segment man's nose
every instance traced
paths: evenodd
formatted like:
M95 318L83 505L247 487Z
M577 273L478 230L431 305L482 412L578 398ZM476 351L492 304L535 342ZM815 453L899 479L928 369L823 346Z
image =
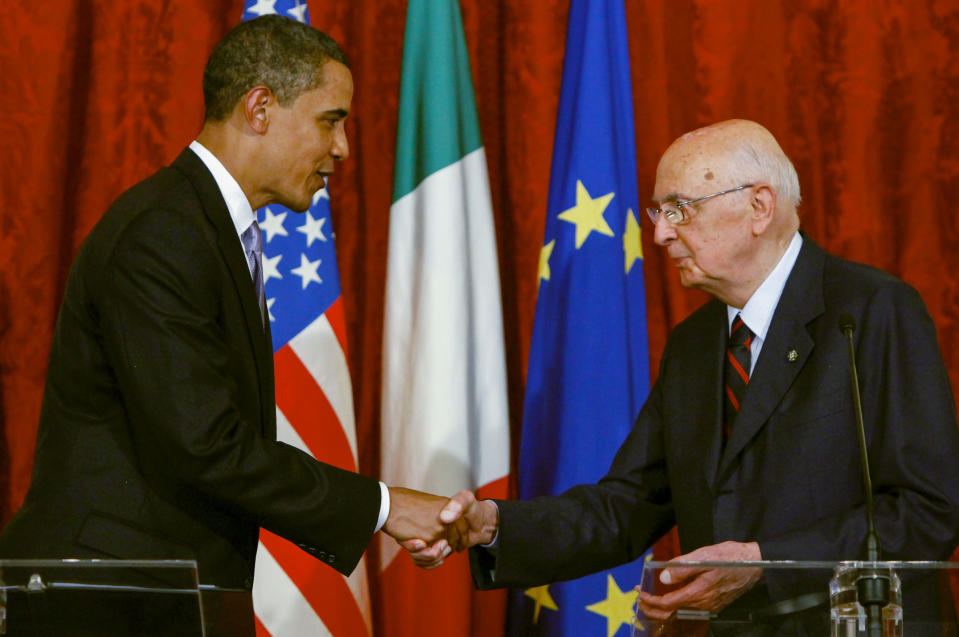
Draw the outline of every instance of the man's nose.
M331 151L331 155L336 159L341 161L347 159L349 156L349 142L345 131L345 127L339 126L335 134Z
M674 224L667 220L664 215L660 215L654 225L654 242L658 245L665 246L675 240L677 236Z

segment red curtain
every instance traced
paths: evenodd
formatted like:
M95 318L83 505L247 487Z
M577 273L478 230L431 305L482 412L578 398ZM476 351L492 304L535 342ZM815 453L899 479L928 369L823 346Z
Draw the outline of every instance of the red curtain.
M953 386L959 388L959 84L959 0L908 0L771 2L767 0L631 0L628 7L640 198L648 202L659 156L672 139L693 128L732 117L752 118L769 127L796 165L803 189L802 226L826 250L883 268L918 287L935 321ZM68 268L86 233L120 192L174 157L196 134L202 121L201 69L215 41L240 18L241 0L155 0L132 3L85 0L52 0L42 3L20 2L0 13L0 139L4 139L0 173L0 524L17 509L27 489L49 343ZM490 172L502 282L514 455L518 439L566 26L567 0L500 2L461 0ZM380 359L387 235L405 4L400 0L311 0L312 23L337 38L351 57L356 89L350 132L353 156L331 182L356 405L361 471L378 474ZM651 240L649 221L642 216L652 369L656 368L669 329L707 299L702 293L681 289L674 270Z

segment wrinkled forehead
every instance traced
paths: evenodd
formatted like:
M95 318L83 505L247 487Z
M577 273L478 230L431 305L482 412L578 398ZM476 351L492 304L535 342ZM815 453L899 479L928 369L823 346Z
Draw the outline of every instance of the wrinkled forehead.
M671 201L690 198L701 195L707 191L712 192L733 186L731 148L724 144L717 144L715 139L697 130L680 138L669 147L660 160L657 170L654 197L655 201Z

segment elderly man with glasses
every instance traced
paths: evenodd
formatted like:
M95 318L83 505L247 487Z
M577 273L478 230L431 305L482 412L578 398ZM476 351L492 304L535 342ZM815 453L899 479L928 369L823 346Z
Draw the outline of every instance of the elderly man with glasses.
M829 255L799 230L800 189L795 169L770 132L753 122L734 119L688 133L669 146L658 167L651 217L657 244L666 250L685 286L702 289L716 297L676 327L666 345L656 383L608 473L599 483L575 487L563 494L524 502L477 500L468 492L457 494L441 515L459 526L452 532L455 548L470 546L474 579L478 587L527 587L580 576L635 559L676 523L684 560L836 560L864 558L866 514L845 338L838 325L842 315L853 316L867 442L872 463L876 524L886 559L947 559L959 540L959 433L952 391L937 344L935 328L915 289L880 270ZM746 603L772 605L797 592L781 590L751 570L732 576L714 570L667 571L677 589L661 597L640 593L640 607L647 617L665 619L676 609L690 607L717 612ZM936 590L931 585L906 587L905 614L938 613ZM411 542L415 560L425 567L436 563L429 550Z

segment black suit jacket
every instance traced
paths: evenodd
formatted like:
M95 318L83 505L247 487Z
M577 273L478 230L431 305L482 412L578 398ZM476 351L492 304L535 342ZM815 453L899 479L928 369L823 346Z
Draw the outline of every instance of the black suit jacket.
M56 328L45 391L32 480L24 505L0 535L0 556L11 558L188 558L197 559L201 583L250 589L260 525L294 542L345 574L356 566L373 532L381 498L376 481L314 461L309 455L276 440L272 353L268 326L264 331L249 270L228 210L211 174L194 153L186 149L172 164L120 196L83 244L71 271Z
M671 335L664 352L658 378L632 430L613 461L610 471L598 484L577 486L561 495L522 502L498 502L501 520L497 553L475 548L470 555L477 587L537 585L576 577L634 560L676 522L683 553L726 540L758 542L764 559L823 560L854 559L864 555L865 509L845 340L838 327L840 313L852 314L857 322L855 340L875 498L876 520L886 559L946 559L959 541L959 437L954 399L938 348L934 326L914 288L878 270L832 257L806 237L778 304L729 441L722 445L722 371L727 329L726 305L714 299L681 323ZM789 594L770 590L774 598Z

